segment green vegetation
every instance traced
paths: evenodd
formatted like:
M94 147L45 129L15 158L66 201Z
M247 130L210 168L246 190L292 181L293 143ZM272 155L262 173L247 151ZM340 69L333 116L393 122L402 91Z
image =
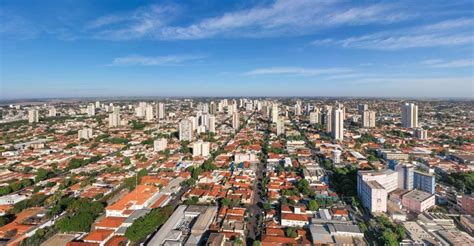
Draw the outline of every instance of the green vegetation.
M72 214L58 221L56 224L58 228L61 232L85 232L90 231L91 225L98 216L102 213L104 209L104 205L98 201L94 202L89 199L85 198L80 198L68 203L66 210Z
M308 204L308 209L311 211L317 211L319 209L319 205L316 200L310 200Z
M133 131L134 130L141 130L145 128L146 124L144 123L133 120L131 123Z
M124 183L126 188L130 190L130 191L136 188L136 182L142 180L140 179L148 174L148 171L145 169L140 169L142 170L138 171L137 175L126 179Z
M173 212L174 208L171 206L165 206L167 207L153 209L150 213L134 221L134 223L129 227L125 233L125 237L129 239L129 240L133 242L137 242L143 240L148 235L159 228L163 224L164 224L169 217Z
M452 173L448 175L442 175L441 177L441 181L443 181L453 186L458 190L469 193L474 192L474 171L471 171L463 173L461 172L456 173Z
M285 235L288 237L295 238L298 236L296 229L291 227L288 227L285 231Z
M57 233L57 228L53 226L49 227L47 227L38 229L33 236L31 236L23 240L20 245L23 246L39 246L49 238L53 236L53 235Z
M8 185L0 187L0 196L6 195L17 191L29 186L30 186L34 183L33 180L29 179L24 179L18 182L18 181L13 182Z
M48 198L48 196L41 194L37 194L33 195L28 199L16 203L10 211L11 213L16 214L28 208L38 206L42 206L47 198Z
M357 169L352 167L348 168L344 167L346 168L335 168L332 175L330 179L332 187L333 187L338 194L345 196L357 196Z

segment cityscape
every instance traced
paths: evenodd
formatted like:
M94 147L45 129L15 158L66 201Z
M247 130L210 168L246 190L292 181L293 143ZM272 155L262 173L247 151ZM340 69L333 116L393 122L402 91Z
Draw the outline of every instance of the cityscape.
M136 1L93 0L71 1L26 1L0 0L0 246L194 246L380 245L397 246L474 246L474 3L470 1L322 1L317 0L191 1L146 0Z
M472 101L409 101L382 99L203 98L139 101L59 101L43 103L6 105L2 107L1 218L0 236L7 245L224 245L230 244L245 245L372 245L469 245L473 243L474 204L473 153Z

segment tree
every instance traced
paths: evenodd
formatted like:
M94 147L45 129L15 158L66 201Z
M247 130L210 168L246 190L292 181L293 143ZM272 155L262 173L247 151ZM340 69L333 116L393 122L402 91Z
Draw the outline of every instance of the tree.
M36 173L35 182L39 182L44 180L47 179L48 175L49 172L46 170L42 168L39 168Z
M390 229L389 228L384 230L380 238L381 243L384 245L388 245L392 246L398 245L397 237L395 233Z
M291 227L288 227L285 232L285 234L287 237L296 238L298 235L295 229Z
M143 239L154 231L167 221L168 217L173 213L174 207L170 206L165 207L153 209L151 212L146 215L135 220L131 226L126 229L125 235L129 240L133 242L137 242Z
M262 245L261 241L257 240L255 240L252 245L255 246L261 246Z
M227 198L222 199L222 206L228 207L230 205L231 201L230 199L226 197Z
M308 205L308 209L312 211L317 211L319 209L319 205L316 200L310 200Z

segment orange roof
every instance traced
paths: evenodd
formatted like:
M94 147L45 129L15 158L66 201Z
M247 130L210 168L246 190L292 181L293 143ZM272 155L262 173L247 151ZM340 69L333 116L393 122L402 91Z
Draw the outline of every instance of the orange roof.
M69 242L65 245L68 246L99 246L99 243L82 242Z
M106 208L108 210L123 210L128 209L135 204L140 205L144 204L147 200L151 198L157 191L158 193L158 188L154 186L142 185L138 185L135 189L135 190L131 192L126 195L121 199L114 204L111 205Z
M299 214L283 213L282 215L281 213L281 218L285 220L302 221L308 221L308 216L305 214Z
M95 227L98 228L118 228L124 222L126 218L122 217L105 217L96 223Z
M106 246L117 246L122 245L122 242L125 242L127 239L125 237L119 236L115 236L113 237L108 241L107 242L105 245Z
M167 195L163 195L151 206L152 210L153 208L157 208L161 206L164 201L167 201L165 200L169 198L169 196Z
M96 231L92 231L82 240L87 241L98 242L102 242L108 238L114 231L115 230L94 230Z

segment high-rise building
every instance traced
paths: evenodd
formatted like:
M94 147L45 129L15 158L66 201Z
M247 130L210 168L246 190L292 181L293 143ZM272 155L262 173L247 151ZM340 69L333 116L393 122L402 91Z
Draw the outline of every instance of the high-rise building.
M100 108L100 101L96 101L95 103L95 107L98 108Z
M211 115L208 118L209 123L208 124L208 131L212 133L215 133L216 131L216 120L215 116Z
M297 105L296 103L294 107L295 111L296 112L294 112L296 116L300 116L301 114L301 104L297 103Z
M192 141L193 137L193 128L191 120L188 119L184 119L180 121L179 126L179 140L182 141Z
M362 115L363 112L368 110L368 105L366 104L359 104L357 108L358 110L359 115Z
M87 106L87 107L86 111L88 116L95 116L95 105L91 103Z
M357 193L362 202L363 206L367 208L371 213L378 213L387 211L387 194L397 189L398 185L398 173L389 169L381 171L358 171L357 178Z
M215 115L217 114L218 107L216 103L213 101L211 101L210 106L210 114Z
M113 112L109 114L109 127L116 127L120 125L120 108L118 107L114 107Z
M411 165L397 165L394 170L398 172L398 188L406 190L412 190L414 187L414 167Z
M315 108L315 109L312 113L311 111L309 116L310 120L310 123L313 124L317 124L321 123L321 115L320 110L319 108Z
M157 118L161 120L161 119L165 119L165 104L160 102L160 103L157 104Z
M145 117L146 113L146 111L147 103L145 102L139 102L139 104L135 109L135 115L140 118L141 118Z
M28 112L28 122L31 123L35 123L39 122L39 111L36 109L29 109Z
M193 144L193 157L196 156L201 156L205 157L209 156L210 152L210 143L208 142L204 142L201 140L194 143Z
M272 106L272 111L271 109L272 117L272 122L275 123L277 122L279 116L278 105L279 104L273 103Z
M342 109L343 108L337 107L339 108L334 108L332 112L332 115L331 124L332 122L331 131L333 139L342 141L343 140L344 130L344 113Z
M284 118L279 118L277 121L276 125L276 129L277 135L278 136L285 134L285 123L283 119Z
M341 151L337 149L334 149L332 152L332 159L334 164L338 164L341 163Z
M57 115L57 111L55 107L53 106L49 108L48 116L51 117L55 117Z
M433 194L435 193L435 189L436 183L435 176L432 174L427 173L418 171L414 171L413 182L413 187L420 190Z
M165 138L159 138L161 139L154 140L154 151L156 151L157 152L166 150L167 146L167 139Z
M240 119L239 112L237 111L232 114L232 126L234 130L237 130L239 128L240 124L240 120L239 117Z
M330 106L325 106L324 109L324 114L322 115L322 119L324 122L325 128L327 133L331 133L332 131L332 107Z
M78 131L78 139L83 139L87 140L91 138L92 138L93 132L91 128L85 128Z
M145 120L148 121L152 121L154 117L153 106L150 104L148 104L145 108Z
M362 127L367 128L372 128L376 126L376 115L374 111L364 110L366 111L363 111L361 116L362 122Z
M419 139L423 140L427 140L428 138L428 131L423 129L424 128L417 128L414 133L415 133L414 135Z
M402 126L406 128L417 128L418 126L418 106L412 103L406 103L401 107L402 115Z

